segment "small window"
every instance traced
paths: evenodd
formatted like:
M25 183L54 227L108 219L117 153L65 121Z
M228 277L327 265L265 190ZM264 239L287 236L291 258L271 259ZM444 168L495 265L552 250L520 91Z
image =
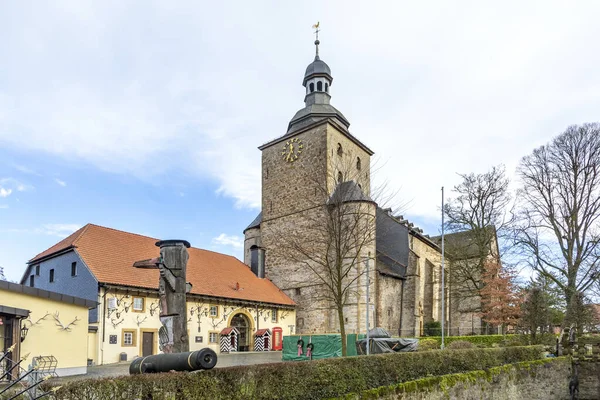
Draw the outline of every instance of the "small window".
M295 288L295 295L301 295L301 288Z
M50 269L49 274L49 281L50 283L54 282L54 269Z
M195 343L202 343L203 341L203 337L201 336L195 336Z
M71 265L71 276L77 276L77 263L75 262L74 261Z
M35 270L35 275L38 276L40 275L40 265L36 265Z
M122 346L125 347L132 347L136 346L136 331L134 330L123 330L122 333Z
M310 83L309 86L310 91L311 93L314 92L314 83Z
M209 335L209 343L218 343L218 333L216 332L210 332Z
M134 297L133 300L133 306L132 308L134 312L144 312L145 310L145 302L143 297Z
M317 82L317 91L323 91L323 85L321 81Z
M303 328L304 326L304 318L299 317L298 319L297 317L296 324L298 328Z
M338 177L337 175L338 183L341 183L343 180L343 174L340 172L338 172Z
M30 287L34 287L34 275L31 275L29 281L29 285Z
M325 83L325 92L328 92L328 83Z
M271 312L271 322L273 323L277 323L278 321L278 316L277 309L272 309Z
M357 170L361 170L361 161L360 157L357 157L357 159L356 166Z
M338 156L342 156L343 154L343 149L341 144L339 143L338 142L337 148L337 152Z
M219 316L218 310L218 306L210 306L210 310L209 315L214 318Z

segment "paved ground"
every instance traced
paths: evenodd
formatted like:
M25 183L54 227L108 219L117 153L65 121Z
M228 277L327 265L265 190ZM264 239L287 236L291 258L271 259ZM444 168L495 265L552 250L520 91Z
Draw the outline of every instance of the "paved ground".
M249 365L281 362L281 352L239 352L241 353L218 354L218 360L216 368L244 365ZM114 377L129 374L129 368L130 362L123 362L119 363L99 366L88 367L88 373L85 375L81 375L56 379L57 382L63 382L82 379Z

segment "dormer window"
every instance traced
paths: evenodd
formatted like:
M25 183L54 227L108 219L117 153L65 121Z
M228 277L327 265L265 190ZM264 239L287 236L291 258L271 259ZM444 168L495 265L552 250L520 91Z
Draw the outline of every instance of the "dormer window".
M318 81L317 84L317 91L323 91L323 83L320 81Z
M311 93L314 92L314 83L310 83L309 85L309 89Z
M337 152L338 156L342 156L343 155L343 151L342 146L339 142L337 145Z
M326 81L325 86L325 92L328 92L328 84Z

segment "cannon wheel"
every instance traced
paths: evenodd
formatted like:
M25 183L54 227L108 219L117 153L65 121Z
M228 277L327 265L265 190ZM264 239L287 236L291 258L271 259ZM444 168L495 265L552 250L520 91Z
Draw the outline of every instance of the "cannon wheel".
M217 361L217 357L216 353L212 350L208 348L207 348L200 350L198 361L202 369L211 369L216 366Z

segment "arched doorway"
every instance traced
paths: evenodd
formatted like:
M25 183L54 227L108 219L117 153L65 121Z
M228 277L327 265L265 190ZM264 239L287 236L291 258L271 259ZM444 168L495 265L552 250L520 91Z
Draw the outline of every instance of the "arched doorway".
M248 318L245 314L239 313L232 317L230 326L234 327L238 330L239 334L238 343L238 347L239 351L249 351L251 343L250 342L250 322Z

